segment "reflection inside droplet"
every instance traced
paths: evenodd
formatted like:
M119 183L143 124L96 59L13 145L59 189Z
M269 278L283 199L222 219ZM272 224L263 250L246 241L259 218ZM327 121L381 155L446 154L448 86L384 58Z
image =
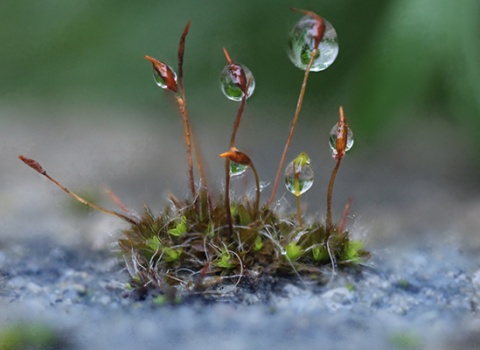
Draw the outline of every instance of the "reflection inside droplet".
M220 85L221 89L225 96L231 100L236 101L240 101L243 97L243 93L239 86L233 80L227 65L222 71L220 78ZM251 80L247 93L247 98L249 98L253 93L255 89L255 80L250 70L245 66L241 65L244 71L246 78L247 83Z
M246 171L248 167L245 165L241 164L231 161L230 164L230 176L233 177L239 176L243 175Z
M334 158L337 154L336 144L337 140L337 136L338 124L335 124L331 130L329 134L329 145L331 149L332 153L332 155ZM345 152L349 151L352 147L354 143L353 133L351 129L348 127L347 136L347 140L345 150Z
M284 180L287 190L296 196L300 196L311 188L313 184L314 178L314 174L312 169L310 165L310 160L306 154L304 152L287 165L285 172Z
M155 82L159 87L163 89L167 89L168 87L165 81L161 75L156 71L158 70L153 69L153 77ZM175 84L177 81L177 76L175 72L169 67L174 76Z
M297 67L304 70L307 68L311 58L311 54L315 47L315 40L312 34L312 28L316 25L316 20L310 16L304 16L297 22L289 34L288 43L288 55L293 64ZM324 19L325 25L325 31L322 39L318 47L318 52L310 71L321 71L329 67L336 59L339 50L337 34L331 23Z

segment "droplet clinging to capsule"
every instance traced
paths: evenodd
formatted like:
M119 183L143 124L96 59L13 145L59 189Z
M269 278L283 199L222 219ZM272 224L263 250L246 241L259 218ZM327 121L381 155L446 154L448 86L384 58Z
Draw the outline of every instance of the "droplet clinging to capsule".
M316 57L310 70L315 72L324 70L330 66L335 60L339 52L337 33L329 21L315 14L310 15L303 16L295 25L289 34L288 45L288 55L293 64L300 69L305 70L310 62L312 52L315 48L317 41L318 43L319 26L324 25L324 32L319 31L322 36L319 45L317 46L318 50ZM324 22L319 24L319 21Z
M244 153L240 151L233 146L229 151L224 153L220 154L220 157L226 158L230 159L230 175L231 177L243 175L246 171L248 167L252 165L251 159Z
M153 72L153 77L156 84L163 89L169 89L168 84L167 84L165 79L160 75L156 69L154 69ZM176 85L177 77L176 73L172 70L171 72L172 72L173 79L175 82L175 90L171 89L172 90L176 92Z
M247 98L249 98L253 93L255 89L255 80L252 73L246 66L237 64L226 65L222 72L220 78L220 85L221 89L225 96L231 100L236 101L241 101L244 94L242 90L238 84L236 77L238 77L240 68L243 69L245 76L247 84L250 81L247 91ZM233 65L238 67L232 67Z
M152 63L153 67L153 74L154 80L157 85L163 89L171 90L177 93L177 75L170 66L149 56L145 56L146 59Z
M237 177L242 175L245 174L248 167L248 166L238 163L231 161L230 164L230 177Z
M300 196L312 187L314 179L314 174L312 169L310 165L310 159L306 153L302 152L291 162L287 166L285 170L285 175L284 179L287 190L296 196Z
M329 137L329 144L332 151L332 155L334 158L343 157L346 152L350 150L354 143L353 132L349 127L344 116L343 107L340 107L340 118L339 122L334 125L330 132Z

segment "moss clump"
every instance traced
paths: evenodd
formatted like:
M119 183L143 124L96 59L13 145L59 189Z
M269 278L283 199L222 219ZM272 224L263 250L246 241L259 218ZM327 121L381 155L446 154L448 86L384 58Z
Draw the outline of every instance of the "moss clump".
M173 198L162 214L156 216L147 207L137 224L133 224L124 231L119 243L132 278L132 284L141 288L148 286L161 290L173 286L182 291L202 290L218 283L237 283L244 277L256 279L263 274L278 274L285 275L321 273L320 267L334 263L357 263L367 258L368 254L362 247L361 242L350 240L348 231L338 232L336 225L328 236L324 225L318 222L307 223L301 229L292 218L283 218L264 205L256 214L249 200L231 205L233 224L233 235L230 234L222 200L214 206L212 214L208 215L207 201L205 192L200 192L195 202L180 202ZM250 219L257 216L256 220Z

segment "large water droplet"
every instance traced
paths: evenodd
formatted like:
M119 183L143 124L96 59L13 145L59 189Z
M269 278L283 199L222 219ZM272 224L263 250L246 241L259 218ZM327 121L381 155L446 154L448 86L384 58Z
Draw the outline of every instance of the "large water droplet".
M166 82L164 78L156 71L158 70L153 69L153 77L155 82L160 88L164 89L168 89L169 87ZM173 75L173 77L176 84L177 81L177 76L175 72L169 67L168 67Z
M236 101L241 101L243 97L243 93L239 86L235 83L229 71L228 65L221 71L220 81L220 85L221 89L225 96L231 100ZM253 93L255 89L255 80L250 70L244 65L240 65L243 69L245 74L247 83L251 80L247 93L247 98L249 98Z
M288 54L290 59L295 66L305 71L311 59L311 54L315 47L315 41L312 32L317 20L309 16L304 16L297 22L289 34L288 47ZM310 70L315 72L324 70L329 67L336 59L339 51L337 34L331 23L324 19L325 25L325 29L323 37L318 47L318 51L317 56Z
M230 176L233 177L239 176L243 175L246 171L248 167L248 166L238 163L231 161L230 164Z
M310 159L306 153L302 153L293 160L293 161L288 164L285 171L285 175L284 179L287 190L296 196L299 196L309 190L313 184L314 178L314 174L312 169L310 165Z
M329 144L332 151L332 156L336 156L337 155L337 151L336 146L337 136L338 124L335 124L331 130L329 136ZM351 129L348 127L347 136L347 140L345 150L345 152L349 151L352 147L354 143L353 133Z

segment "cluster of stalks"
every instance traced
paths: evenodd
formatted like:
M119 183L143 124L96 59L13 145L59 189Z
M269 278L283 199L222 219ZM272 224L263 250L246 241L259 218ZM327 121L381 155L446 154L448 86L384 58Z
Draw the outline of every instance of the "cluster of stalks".
M226 48L224 52L231 80L243 92L227 151L220 154L225 160L225 192L222 199L212 200L198 148L189 121L183 79L183 64L186 38L190 27L189 21L181 36L178 49L178 77L167 64L149 56L144 57L152 63L155 72L161 78L164 89L174 94L183 125L188 164L189 183L191 198L183 201L170 195L170 203L162 214L156 216L147 208L141 217L132 214L115 195L110 194L122 212L105 209L88 201L68 189L48 174L39 163L22 155L20 159L78 201L96 210L118 217L129 224L119 241L133 282L139 288L153 286L166 293L172 285L188 290L205 291L210 285L229 280L237 283L247 275L251 281L263 273L301 274L320 275L320 266L327 265L334 267L340 263L357 263L368 256L360 242L351 240L345 226L349 206L348 202L339 226L333 225L331 204L335 178L347 148L348 126L341 106L333 155L336 161L329 183L327 197L327 212L325 225L317 221L305 223L302 217L299 196L297 194L297 217L281 217L271 209L289 148L299 119L311 67L318 53L318 48L326 28L323 18L310 11L296 10L312 18L315 22L313 30L315 46L305 73L290 130L281 158L270 198L265 205L260 206L260 189L259 176L250 157L235 147L235 141L252 80L248 80L242 65L233 62ZM232 203L230 199L230 165L231 161L246 166L254 172L256 191L254 200L246 199L242 202ZM200 178L200 188L195 185L194 159Z

